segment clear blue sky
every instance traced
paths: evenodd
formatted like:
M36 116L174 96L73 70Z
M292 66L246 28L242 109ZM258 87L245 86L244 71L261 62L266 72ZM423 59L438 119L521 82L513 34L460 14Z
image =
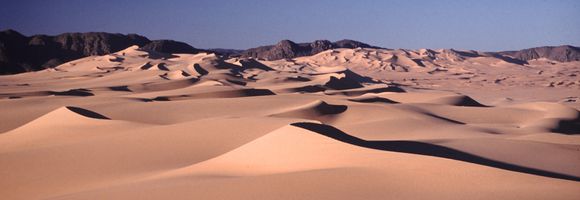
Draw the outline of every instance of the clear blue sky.
M39 34L48 34L53 35L65 32L78 32L99 31L123 33L137 33L152 39L172 39L186 42L198 48L232 48L241 49L275 43L282 39L288 39L298 42L312 41L318 39L328 39L332 41L348 38L358 40L382 47L415 49L422 48L444 48L471 49L488 51L499 50L511 50L539 46L568 44L580 46L580 0L458 0L454 1L436 0L431 1L405 0L396 1L382 0L372 1L324 0L261 0L232 0L152 1L144 0L140 1L60 0L6 0L1 3L0 12L0 29L14 29L26 35Z

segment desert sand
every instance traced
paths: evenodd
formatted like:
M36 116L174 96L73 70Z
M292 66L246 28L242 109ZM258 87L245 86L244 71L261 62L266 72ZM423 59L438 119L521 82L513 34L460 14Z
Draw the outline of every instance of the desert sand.
M88 57L66 63L52 69L0 77L0 194L3 199L364 199L580 199L580 62L561 62L539 59L524 63L475 51L431 50L333 49L311 56L271 61L243 58L225 58L212 54L165 54L142 50L134 46L109 55Z

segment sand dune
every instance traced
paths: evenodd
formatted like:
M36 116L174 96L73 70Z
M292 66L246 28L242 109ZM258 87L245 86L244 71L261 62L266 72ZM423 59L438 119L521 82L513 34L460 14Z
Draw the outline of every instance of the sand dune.
M54 199L132 198L153 199L167 197L182 199L187 196L194 196L204 198L280 198L280 195L287 195L293 198L342 198L349 197L378 198L386 196L407 199L422 198L441 198L460 199L480 193L485 193L494 198L575 198L575 182L522 174L453 160L408 154L383 152L362 148L319 135L317 133L291 126L285 126L233 150L203 162L168 171L134 182L62 196ZM501 189L511 185L519 186L508 190ZM458 183L477 183L485 187L479 187L469 184ZM271 190L257 190L256 187L271 188ZM463 192L460 196L452 195L458 190ZM235 191L230 193L217 192L222 190ZM146 196L137 191L148 191ZM417 194L419 188L423 193ZM558 187L551 186L558 183Z
M188 54L165 54L133 47L103 56L92 56L62 64L54 69L0 77L0 195L8 199L370 199L580 199L580 162L578 150L580 143L580 104L576 101L579 96L578 62L562 62L540 59L519 63L508 57L473 51L451 50L434 50L338 49L323 51L315 55L290 59L266 61L248 58L226 58L210 53Z

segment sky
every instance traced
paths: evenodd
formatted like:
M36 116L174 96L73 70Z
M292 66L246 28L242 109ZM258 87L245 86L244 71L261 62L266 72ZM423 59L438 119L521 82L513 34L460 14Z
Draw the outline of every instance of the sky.
M205 0L175 1L147 0L136 1L72 0L2 0L0 11L0 29L13 29L26 35L41 34L55 35L66 32L91 32L136 33L152 39L171 39L185 42L197 48L223 48L244 49L264 45L274 44L283 39L289 39L296 42L308 42L319 39L327 39L333 41L344 39L353 39L381 47L413 49L426 48L436 49L441 48L469 49L485 51L512 50L541 46L566 44L580 46L580 0L480 0L476 1L452 0L398 0L361 0L357 1L347 0Z

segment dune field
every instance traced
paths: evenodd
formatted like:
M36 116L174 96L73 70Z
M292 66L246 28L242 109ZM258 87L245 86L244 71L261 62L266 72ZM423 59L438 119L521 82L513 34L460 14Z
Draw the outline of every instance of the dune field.
M481 52L446 49L395 50L363 48L327 50L311 56L268 61L259 59L224 57L209 53L187 54L166 54L132 47L105 56L91 56L71 61L48 70L0 76L0 191L2 199L273 199L580 199L580 67L580 61L562 62L536 58L525 63L510 57Z

